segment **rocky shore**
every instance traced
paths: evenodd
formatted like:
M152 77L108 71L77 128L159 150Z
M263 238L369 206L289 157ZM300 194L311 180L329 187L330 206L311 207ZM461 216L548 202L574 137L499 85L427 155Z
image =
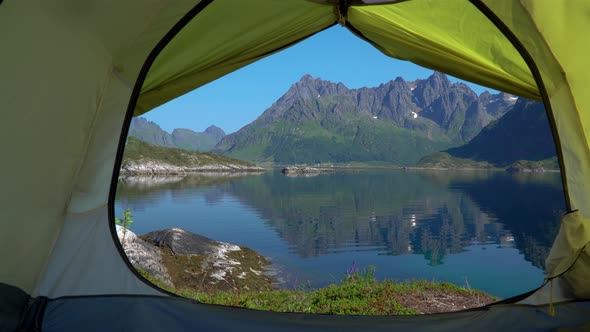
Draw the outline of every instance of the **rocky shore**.
M332 173L337 171L333 169L322 168L318 168L303 166L287 166L281 170L282 173L288 176L298 176L315 175L323 173Z
M159 161L145 160L138 161L126 161L120 171L120 175L124 176L131 175L173 174L184 174L206 172L264 172L266 169L256 166L252 166L233 164L219 164L197 165L185 166L175 165Z
M180 290L186 290L202 292L211 292L233 290L272 290L272 280L268 269L270 262L251 249L228 243L217 241L177 228L173 228L151 232L140 236L117 225L117 233L128 258L133 266L160 280L166 286Z

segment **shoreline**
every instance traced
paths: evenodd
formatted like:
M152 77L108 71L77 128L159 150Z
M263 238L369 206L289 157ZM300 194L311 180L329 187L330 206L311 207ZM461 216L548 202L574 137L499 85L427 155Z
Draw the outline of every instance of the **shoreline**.
M307 173L326 173L343 172L347 170L357 172L364 169L386 169L405 170L446 171L466 171L470 172L475 171L497 172L520 173L559 173L561 169L542 169L526 168L515 170L510 170L510 167L503 168L493 167L486 168L484 167L479 168L475 167L447 167L411 166L389 165L364 165L346 166L336 165L329 167L324 166L320 167L308 166L280 165L268 166L274 169L285 169L291 167L302 169L305 168L315 169L318 171L311 171Z
M363 166L335 166L328 168L322 167L315 171L309 172L293 173L293 175L298 174L318 174L345 172L358 173L364 170L378 169L385 170L419 171L464 172L505 172L515 174L531 174L560 173L560 169L544 169L540 170L534 169L509 170L509 168L493 168L443 167L397 166L399 165L382 166L367 165ZM122 168L119 174L119 178L135 176L188 176L192 175L229 176L241 173L245 175L250 174L260 174L272 170L277 170L281 171L285 166L274 165L274 166L247 168L198 168L182 169L178 170L174 169L158 170L125 170Z
M144 160L140 161L124 161L122 167L121 165L119 176L150 175L184 175L210 173L260 173L268 171L269 169L253 165L223 164L194 165L188 166L183 166L162 162L150 160Z
M138 176L151 176L149 175L158 176L158 175L165 176L169 175L171 176L186 175L186 176L194 174L195 175L231 175L243 173L251 174L252 173L263 173L269 170L267 169L238 169L234 170L222 169L203 169L201 170L179 171L122 171L119 173L119 177Z

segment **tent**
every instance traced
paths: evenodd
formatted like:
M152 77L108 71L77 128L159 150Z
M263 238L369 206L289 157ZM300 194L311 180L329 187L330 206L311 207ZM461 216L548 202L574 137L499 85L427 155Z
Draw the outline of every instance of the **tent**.
M360 0L126 0L8 0L0 2L0 73L1 145L4 157L0 163L0 330L86 331L125 330L238 330L274 331L391 330L398 328L413 330L545 330L561 328L565 331L590 328L590 283L585 281L590 275L590 188L590 129L590 68L587 63L590 48L590 2L586 0L410 0L406 1ZM494 88L545 102L560 161L567 211L547 261L547 284L533 292L480 309L444 314L401 317L340 317L262 312L201 304L165 293L147 284L130 266L114 234L113 198L127 132L131 118L241 67L286 48L337 23L388 55ZM350 58L350 67L364 59ZM342 57L347 57L346 45L342 45Z

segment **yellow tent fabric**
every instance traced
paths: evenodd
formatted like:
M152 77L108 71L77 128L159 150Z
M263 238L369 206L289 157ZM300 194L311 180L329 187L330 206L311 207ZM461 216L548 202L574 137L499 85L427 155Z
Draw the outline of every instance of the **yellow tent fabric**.
M334 24L333 6L298 0L254 0L248 1L231 0L227 1L214 1L182 30L158 57L151 69L142 88L142 92L134 115L139 115L217 78L276 52L321 30Z
M9 139L0 140L0 148L7 153L0 166L2 175L0 221L0 283L15 286L32 295L51 296L117 294L160 294L130 272L126 258L120 256L110 229L113 217L109 211L110 180L117 167L116 156L123 138L119 138L128 107L138 115L221 76L282 49L339 22L390 56L410 61L498 89L545 101L556 131L570 212L566 218L548 261L549 273L564 274L556 279L555 300L588 298L590 283L585 282L590 264L586 250L579 246L590 241L586 228L590 218L590 131L590 68L586 59L589 52L590 4L587 0L553 1L527 0L416 0L368 5L356 1L347 9L336 1L278 0L169 0L97 1L34 0L30 1L5 1L0 4L0 67L1 133ZM143 65L165 36L174 36L143 77ZM536 306L551 301L550 290L546 287L528 299ZM203 8L176 34L174 26L199 5ZM350 59L350 67L364 59ZM346 44L341 54L346 57Z
M590 98L586 92L590 79L590 75L584 55L590 51L590 45L586 42L585 33L590 30L590 20L587 15L590 10L590 2L580 1L547 3L536 1L521 1L517 3L510 1L486 1L487 5L510 29L522 43L537 66L546 90L550 111L550 118L554 118L563 154L562 170L567 176L567 187L572 211L578 208L585 217L590 216L590 191L586 185L590 177L590 152L588 144L588 130L590 123L589 114Z
M351 25L359 31L384 53L393 57L411 61L422 66L445 72L470 81L532 99L542 99L526 64L507 38L474 6L466 6L464 1L459 0L443 1L429 0L427 1L408 1L396 4L368 6L353 6L348 11L348 19Z
M139 115L232 71L271 54L336 23L340 15L334 5L298 0L286 0L278 1L260 0L248 1L227 0L213 2L186 27L176 37L159 56L147 76L134 115ZM380 5L352 6L347 11L348 22L374 45L388 55L438 70L481 84L533 99L541 99L534 80L526 64L508 40L476 7L461 0L447 0L443 3L435 0L422 0ZM342 56L347 57L346 45L342 45ZM352 66L363 59L351 59ZM218 18L226 16L230 24ZM249 34L242 34L245 28Z
M523 0L518 2L506 1L485 1L485 5L511 30L526 49L538 69L542 83L546 90L546 103L550 118L554 119L561 151L561 167L565 177L566 194L569 200L569 209L578 211L565 217L556 241L547 260L549 276L562 272L557 266L564 266L558 261L571 262L578 258L577 266L563 276L576 298L590 298L590 285L587 281L589 260L587 250L577 256L581 245L590 241L590 233L582 231L589 221L590 215L590 151L589 147L590 123L590 95L586 92L590 86L590 69L584 56L590 52L590 46L587 42L587 37L590 30L590 2L581 0L546 2Z

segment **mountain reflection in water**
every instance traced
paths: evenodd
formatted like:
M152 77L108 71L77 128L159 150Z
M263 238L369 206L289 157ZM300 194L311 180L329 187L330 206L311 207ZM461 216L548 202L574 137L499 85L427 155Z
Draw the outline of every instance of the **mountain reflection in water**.
M376 265L379 276L401 278L433 278L455 282L468 278L471 286L485 289L504 297L528 290L519 286L505 291L490 275L490 270L504 269L502 276L509 276L510 269L522 275L514 278L533 278L541 282L545 259L558 229L560 216L563 211L563 196L558 173L511 175L503 172L369 170L359 173L329 173L310 178L302 177L287 177L275 170L258 175L244 174L223 175L206 174L183 177L125 178L120 180L117 195L117 214L127 207L134 213L133 230L140 234L168 227L177 227L220 240L247 246L268 257L290 275L301 275L321 286L336 281L351 261ZM537 286L537 281L523 280L519 285ZM467 270L463 273L455 271L458 266ZM492 266L495 264L512 264L508 266ZM517 264L522 272L514 270ZM420 257L425 264L415 260Z

